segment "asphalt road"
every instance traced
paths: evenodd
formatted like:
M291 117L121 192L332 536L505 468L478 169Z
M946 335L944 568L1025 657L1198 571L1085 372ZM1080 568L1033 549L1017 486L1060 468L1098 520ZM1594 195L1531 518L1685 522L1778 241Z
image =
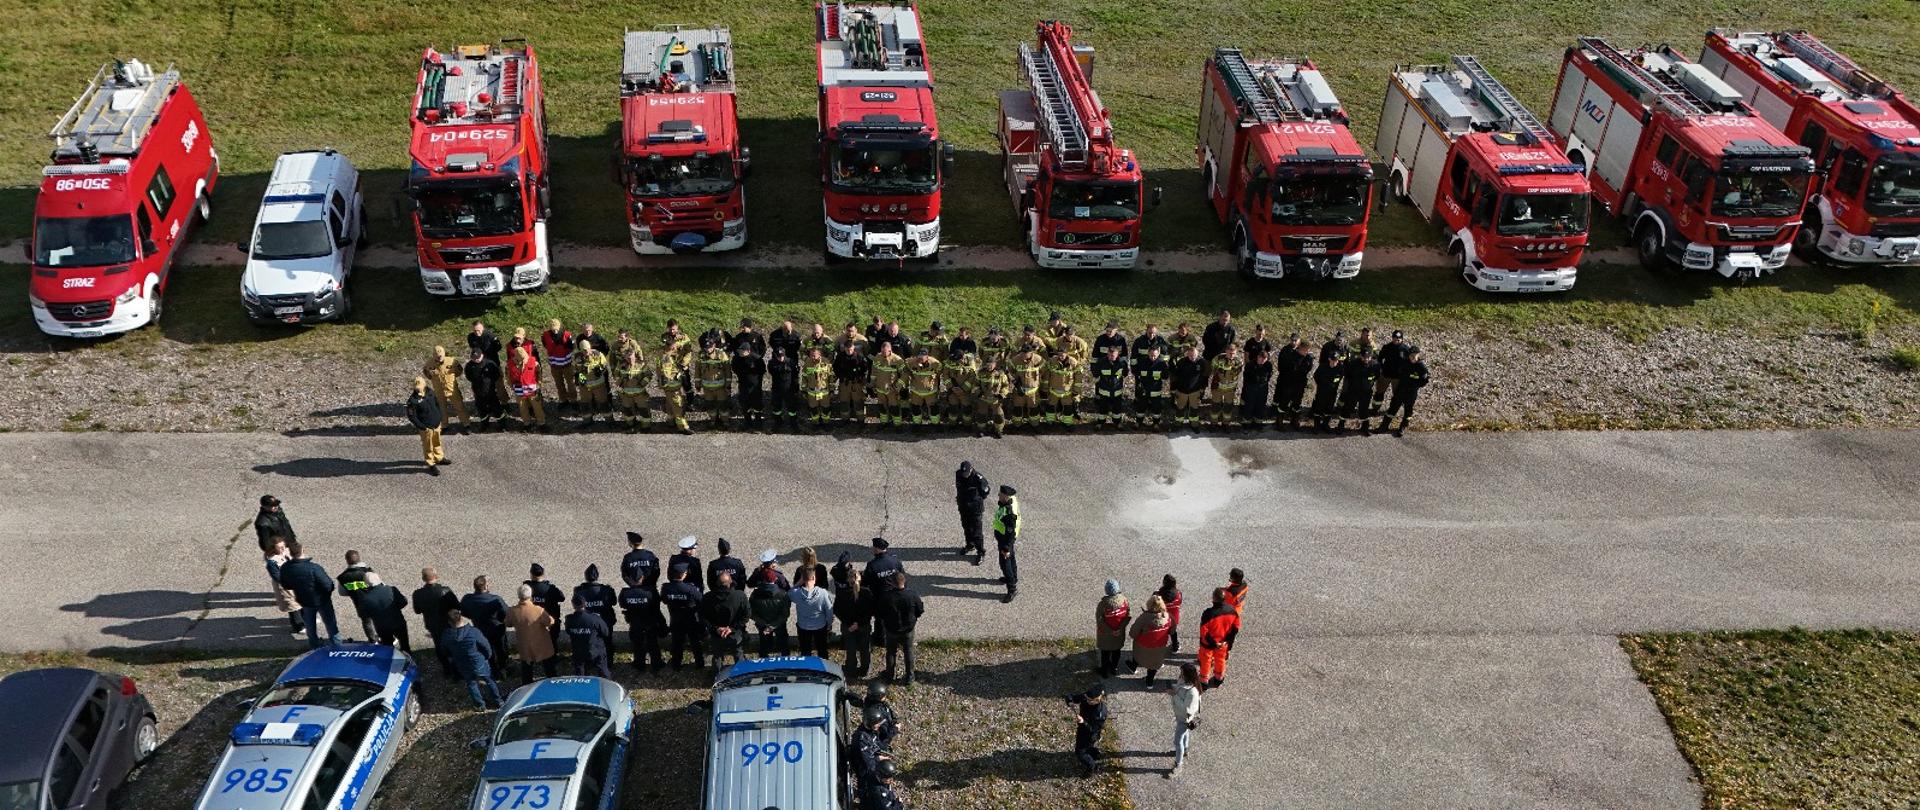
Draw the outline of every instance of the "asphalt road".
M929 603L928 637L1088 636L1102 581L1114 576L1141 602L1165 572L1181 578L1194 617L1229 566L1246 568L1255 588L1228 688L1209 694L1191 763L1177 780L1163 780L1171 727L1164 696L1122 690L1115 707L1141 807L1698 807L1698 792L1658 713L1611 636L1640 630L1808 626L1920 626L1920 606L1891 596L1920 587L1920 436L1902 432L1473 434L1330 439L1210 439L1133 436L913 440L744 436L450 436L445 476L424 475L412 437L283 437L268 435L0 435L0 553L7 561L6 615L0 650L163 645L290 646L271 609L248 521L259 493L282 497L305 544L332 571L350 546L404 588L431 562L456 586L480 572L510 584L536 559L569 586L590 561L612 570L631 528L663 550L681 535L733 538L739 557L814 544L827 560L878 533L892 538ZM962 457L1021 489L1025 510L1022 598L1002 606L993 568L961 561L949 476Z

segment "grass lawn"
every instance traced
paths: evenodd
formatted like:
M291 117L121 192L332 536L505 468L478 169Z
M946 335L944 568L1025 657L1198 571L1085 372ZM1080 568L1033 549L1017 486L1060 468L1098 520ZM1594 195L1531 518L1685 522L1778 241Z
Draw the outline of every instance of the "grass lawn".
M1629 636L1622 643L1672 726L1682 751L1700 775L1707 808L1910 808L1920 801L1920 665L1920 638L1912 634L1864 630L1811 632L1795 629L1786 631Z
M421 48L525 35L541 54L555 141L555 237L568 243L625 244L617 191L607 177L621 31L669 22L731 24L739 47L743 127L755 156L750 229L760 243L819 244L820 228L812 150L815 76L809 5L795 1L771 7L742 0L692 0L668 11L576 0L504 5L479 16L454 14L455 5L394 0L184 0L163 4L76 0L9 4L14 45L0 55L0 109L0 240L24 236L49 128L102 61L115 56L178 64L201 101L226 168L213 225L201 238L219 243L244 237L274 155L284 150L332 144L369 170L371 210L386 213L406 163L406 108ZM1460 0L1257 3L1071 0L1041 8L1011 0L925 0L924 10L944 134L962 150L948 198L946 235L955 244L1017 243L993 139L996 90L1016 86L1013 42L1032 39L1034 19L1042 13L1072 22L1079 41L1099 49L1095 83L1113 113L1122 145L1136 151L1168 202L1148 217L1149 248L1219 245L1224 236L1199 201L1192 151L1201 62L1215 45L1239 45L1256 54L1309 54L1317 60L1350 108L1360 142L1370 146L1387 69L1396 62L1442 60L1452 52L1475 52L1542 115L1562 53L1575 34L1603 34L1622 44L1667 41L1696 52L1706 27L1809 27L1897 85L1920 85L1909 34L1920 22L1920 4L1882 0L1621 2L1511 5ZM1432 237L1405 209L1396 209L1376 228L1375 245L1427 243ZM391 241L400 231L379 216L378 235Z
M911 807L968 808L1043 807L1112 810L1130 807L1123 774L1113 771L1082 781L1070 753L1074 724L1057 696L1092 684L1083 643L1070 643L922 642L917 686L895 690L893 702L906 727L894 747L901 766L902 797ZM289 660L285 654L196 654L189 652L103 651L90 656L76 653L0 655L0 675L23 669L50 666L80 666L131 675L153 703L160 720L162 747L116 797L116 806L158 810L189 807L217 761L246 698L258 696ZM615 672L637 702L636 745L620 804L623 808L694 807L699 802L707 716L685 711L690 702L710 695L711 680L691 671L638 678L627 668ZM400 810L455 810L466 807L482 758L468 743L489 733L493 715L469 711L464 687L442 680L427 660L421 724L406 737L399 761L385 780L374 806Z

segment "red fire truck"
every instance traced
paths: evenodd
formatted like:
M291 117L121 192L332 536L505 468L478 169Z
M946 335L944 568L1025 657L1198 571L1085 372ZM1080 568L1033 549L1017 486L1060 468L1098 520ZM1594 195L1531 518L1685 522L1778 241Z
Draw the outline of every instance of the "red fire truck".
M820 157L828 258L894 259L931 258L937 253L940 237L940 196L944 172L951 167L951 148L940 142L933 101L933 82L918 10L912 3L820 3L815 7L818 52Z
M1004 176L1017 214L1026 230L1029 253L1041 267L1132 268L1138 258L1143 197L1143 176L1131 152L1115 147L1109 114L1090 84L1094 48L1070 44L1072 30L1065 22L1043 21L1037 25L1038 48L1020 43L1017 62L1028 89L1001 91L999 137L1004 159Z
M1323 75L1308 58L1250 61L1237 48L1218 48L1205 66L1196 153L1202 170L1203 184L1216 215L1231 228L1231 243L1242 274L1267 279L1299 274L1315 278L1351 278L1359 273L1363 257L1372 190L1373 167L1348 129L1348 116Z
M1820 173L1795 244L1803 255L1853 264L1920 264L1920 110L1898 91L1805 31L1742 33L1716 29L1708 33L1701 64L1742 93L1760 116L1812 151Z
M617 176L627 195L627 211L633 248L641 254L714 252L742 248L747 238L742 181L748 168L749 152L741 143L736 114L733 42L728 28L688 29L674 27L664 30L626 32L620 88L623 125Z
M202 114L179 73L171 67L158 73L138 59L104 65L51 132L54 148L35 202L28 298L37 325L46 334L89 339L128 331L159 319L170 272L193 227L210 215L210 197L218 178L219 160Z
M1586 37L1565 52L1549 122L1572 161L1588 167L1593 197L1630 227L1642 266L1656 270L1677 263L1685 269L1708 270L1743 281L1782 268L1790 252L1813 167L1806 148L1795 144L1745 105L1737 91L1696 63L1667 46L1621 52L1600 38Z
M1447 230L1449 251L1468 283L1481 290L1508 292L1564 291L1573 288L1587 239L1589 188L1582 168L1569 162L1550 131L1472 56L1453 56L1451 66L1429 65L1395 67L1389 79L1375 151L1389 164L1388 186L1398 198L1412 202L1424 217Z
M543 91L534 51L522 40L509 40L497 45L461 45L449 54L429 48L423 56L411 118L411 166L405 189L412 203L421 278L427 293L443 296L490 296L512 291L543 289L549 278L547 223L549 212L549 177Z

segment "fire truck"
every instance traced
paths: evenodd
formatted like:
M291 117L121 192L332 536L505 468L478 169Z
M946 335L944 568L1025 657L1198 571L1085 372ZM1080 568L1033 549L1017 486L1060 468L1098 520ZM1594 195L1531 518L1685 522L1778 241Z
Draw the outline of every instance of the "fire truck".
M1783 267L1791 250L1813 168L1807 148L1797 145L1744 104L1739 93L1705 68L1667 46L1619 51L1600 38L1584 37L1566 51L1557 84L1549 122L1571 160L1588 168L1593 197L1628 226L1642 266L1658 270L1675 263L1690 270L1711 270L1742 282Z
M1228 225L1239 271L1250 277L1267 278L1301 275L1316 278L1350 278L1358 274L1363 258L1372 191L1373 167L1348 129L1348 116L1321 72L1307 58L1250 61L1237 48L1218 48L1205 65L1196 152L1203 175L1202 183L1217 216Z
M926 259L936 255L940 239L940 199L944 172L952 167L952 148L940 142L933 101L933 82L918 10L912 3L850 4L835 2L816 5L816 31L818 51L820 157L827 258Z
M1811 150L1820 173L1795 243L1802 254L1850 264L1920 264L1920 110L1898 91L1805 31L1742 33L1716 29L1708 33L1701 64L1739 91L1762 117Z
M1094 48L1070 44L1072 29L1062 21L1041 21L1037 26L1038 48L1019 44L1017 63L1028 89L1001 91L999 137L1003 152L1005 182L1026 233L1029 253L1041 267L1132 268L1138 258L1143 196L1143 175L1131 152L1115 147L1109 114L1090 84Z
M733 41L728 28L686 29L675 27L666 30L626 32L620 88L623 125L617 177L627 196L627 212L633 249L642 254L715 252L742 248L747 238L742 181L748 169L749 152L741 143L736 115Z
M201 112L179 73L171 67L157 73L139 59L105 64L50 132L55 144L35 202L28 297L37 327L49 335L89 339L129 331L159 319L170 272L193 228L210 216L210 196L218 179L219 160Z
M509 40L496 45L460 45L451 54L428 48L423 56L411 118L411 167L404 189L411 200L421 278L427 293L440 296L494 296L510 291L542 290L549 280L549 177L543 89L534 52L523 40Z
M1396 197L1412 202L1423 217L1447 231L1449 253L1459 265L1464 279L1479 290L1502 292L1546 292L1572 289L1587 238L1589 187L1581 167L1569 162L1550 131L1473 56L1454 56L1450 64L1394 67L1389 79L1375 150L1388 164L1388 186Z

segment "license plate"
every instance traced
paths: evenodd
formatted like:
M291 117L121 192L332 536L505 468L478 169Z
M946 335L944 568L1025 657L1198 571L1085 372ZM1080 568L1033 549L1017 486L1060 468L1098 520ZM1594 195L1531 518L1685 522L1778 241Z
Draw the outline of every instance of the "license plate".
M298 316L304 313L304 307L295 306L293 307L274 307L273 314L277 316Z
M1328 251L1325 245L1303 245L1301 251L1303 254L1314 255L1319 255L1324 254Z

